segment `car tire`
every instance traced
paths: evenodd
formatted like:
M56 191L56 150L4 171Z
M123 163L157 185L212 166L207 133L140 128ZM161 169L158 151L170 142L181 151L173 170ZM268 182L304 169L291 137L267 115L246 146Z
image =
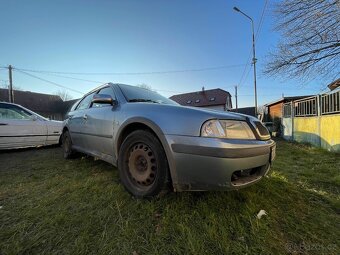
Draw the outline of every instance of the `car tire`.
M62 141L63 155L65 159L68 159L73 158L73 157L75 153L72 149L72 142L70 134L68 130L67 130L63 132L62 137Z
M153 197L165 193L169 190L169 168L165 152L160 142L151 132L143 130L139 130L133 132L127 136L120 147L118 161L118 169L121 182L127 191L135 197L140 198Z

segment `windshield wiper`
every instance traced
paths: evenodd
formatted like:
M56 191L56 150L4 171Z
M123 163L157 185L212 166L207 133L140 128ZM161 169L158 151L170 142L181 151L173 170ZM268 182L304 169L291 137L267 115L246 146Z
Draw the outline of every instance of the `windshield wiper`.
M129 99L128 102L148 102L155 103L159 103L159 102L149 99L141 99L135 98L137 99Z

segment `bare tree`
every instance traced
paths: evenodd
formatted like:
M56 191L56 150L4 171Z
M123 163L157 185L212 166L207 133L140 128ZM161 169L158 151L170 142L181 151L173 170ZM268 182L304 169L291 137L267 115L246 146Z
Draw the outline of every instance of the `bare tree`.
M143 84L137 84L138 87L146 89L152 91L153 90L151 86L147 84L141 83Z
M266 74L273 75L283 75L287 77L301 78L303 80L311 80L320 77L324 78L327 82L336 79L340 72L340 0L283 0L275 5L276 26L276 30L280 32L282 37L277 46L276 51L270 54L265 71Z
M60 90L56 92L56 95L59 96L60 96L60 97L63 101L67 101L73 99L73 97L65 90Z
M5 84L2 84L1 86L0 84L0 88L7 89L9 89L9 85ZM17 90L22 91L22 88L18 86L14 85L13 88L13 90Z

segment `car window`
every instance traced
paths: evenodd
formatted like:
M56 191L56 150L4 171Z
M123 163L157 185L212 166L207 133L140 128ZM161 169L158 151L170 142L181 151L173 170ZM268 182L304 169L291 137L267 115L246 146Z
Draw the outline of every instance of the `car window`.
M88 95L82 99L76 108L76 110L80 110L88 108L92 100L93 96L96 93L92 93Z
M21 120L29 120L31 115L32 115L31 113L17 106L13 105L5 104L1 104L0 107L0 119L4 119Z
M177 103L161 95L154 91L147 89L139 87L127 85L119 84L120 89L122 90L123 94L128 102L146 102L163 104L167 104L178 105Z
M112 87L104 87L106 88L102 88L98 93L99 94L104 94L109 95L114 99L115 99L115 95L113 90ZM96 108L108 106L113 106L110 104L103 104L93 103L92 108Z

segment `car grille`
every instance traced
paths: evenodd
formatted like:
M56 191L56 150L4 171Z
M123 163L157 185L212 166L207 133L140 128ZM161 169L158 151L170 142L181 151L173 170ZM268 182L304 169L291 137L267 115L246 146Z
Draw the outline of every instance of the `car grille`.
M267 129L262 123L258 121L255 121L253 122L259 135L261 138L265 138L269 139L270 137L270 135Z
M232 185L237 186L241 186L252 182L256 180L261 178L261 171L262 167L258 167L254 168L236 171L232 174L231 181Z

